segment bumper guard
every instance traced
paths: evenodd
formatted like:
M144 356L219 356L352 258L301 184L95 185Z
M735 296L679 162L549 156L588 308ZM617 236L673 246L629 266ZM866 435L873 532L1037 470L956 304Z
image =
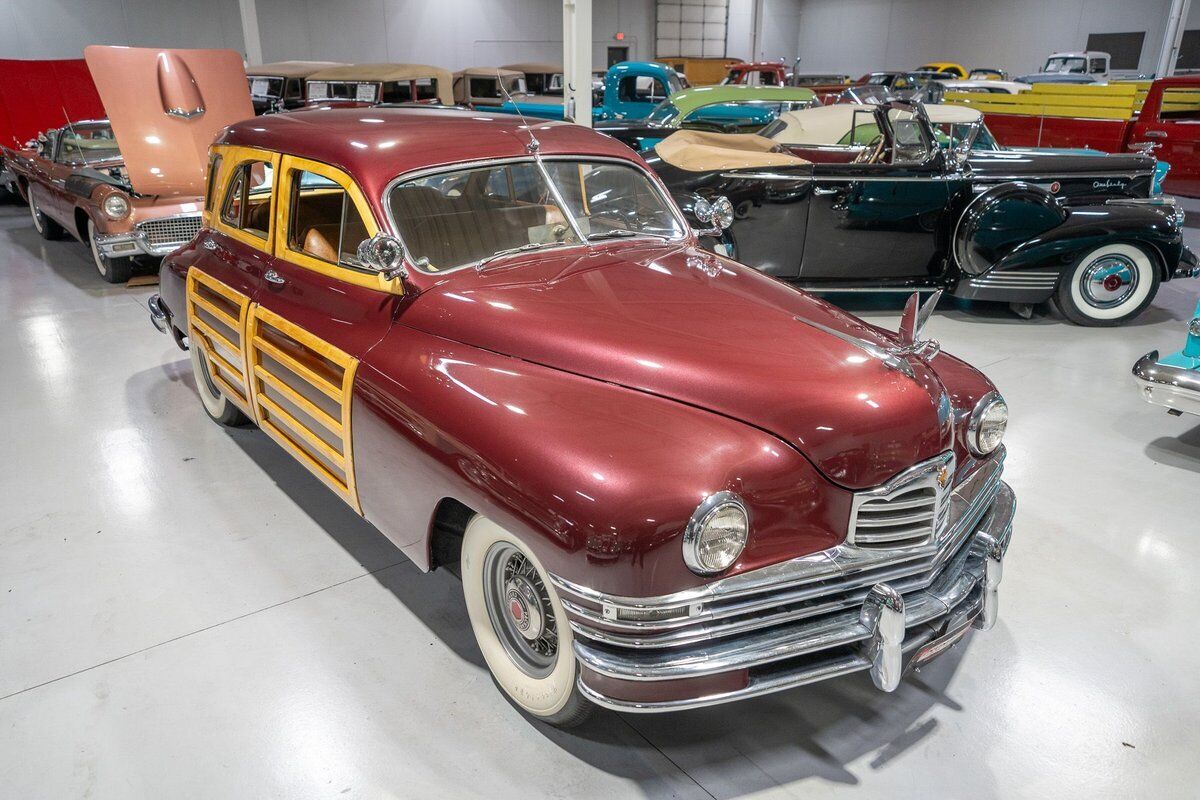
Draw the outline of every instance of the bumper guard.
M1162 406L1174 411L1200 415L1200 372L1158 363L1159 352L1155 350L1145 355L1135 363L1132 373L1140 389L1143 399L1152 404Z

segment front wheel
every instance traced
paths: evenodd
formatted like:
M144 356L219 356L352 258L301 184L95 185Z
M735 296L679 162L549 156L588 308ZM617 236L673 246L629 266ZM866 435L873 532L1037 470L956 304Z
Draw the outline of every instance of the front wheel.
M108 283L125 283L130 279L133 267L133 259L129 257L109 257L102 254L96 241L96 229L93 221L88 218L88 235L89 245L95 265L102 278Z
M241 427L252 421L226 397L216 386L209 371L209 362L201 342L193 340L190 344L190 357L197 390L205 410L211 419L221 425L228 427Z
M577 689L578 665L573 650L573 637L558 595L536 556L516 537L483 516L475 516L465 530L460 560L465 601L475 637L496 683L514 704L534 718L559 727L573 727L585 721L594 707Z
M1120 325L1142 313L1155 297L1160 280L1159 272L1152 257L1140 247L1132 244L1111 244L1098 247L1085 254L1061 279L1054 300L1065 317L1073 323L1086 326L1107 327Z

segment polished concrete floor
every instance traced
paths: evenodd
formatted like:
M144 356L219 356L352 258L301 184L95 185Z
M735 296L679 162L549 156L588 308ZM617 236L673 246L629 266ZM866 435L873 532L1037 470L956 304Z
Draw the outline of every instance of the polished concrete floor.
M186 356L150 327L143 305L152 288L109 287L96 276L82 244L39 240L22 206L0 206L0 641L0 798L601 797L1194 797L1200 741L1200 640L1194 632L1200 571L1200 418L1174 418L1138 399L1128 372L1134 360L1152 348L1177 349L1200 290L1197 280L1168 284L1142 319L1120 330L1071 327L1045 309L1026 322L1001 309L943 306L930 328L947 349L985 368L1006 395L1012 410L1007 477L1019 495L1018 525L1001 588L1001 620L993 632L973 637L884 696L861 674L736 705L664 716L599 714L587 728L567 734L527 722L495 691L471 638L456 578L444 571L425 576L258 431L226 431L206 421L196 397ZM899 314L893 299L851 297L850 307L874 321L893 326Z

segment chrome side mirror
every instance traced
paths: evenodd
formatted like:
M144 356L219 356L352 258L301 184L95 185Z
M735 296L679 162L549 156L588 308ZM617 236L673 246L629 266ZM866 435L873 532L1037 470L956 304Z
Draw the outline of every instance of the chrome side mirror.
M357 259L368 268L376 271L389 280L407 275L404 265L404 249L399 239L387 233L379 232L369 239L360 243L357 249Z
M697 235L706 236L718 236L732 225L734 218L734 209L728 198L723 195L710 202L704 198L697 199L693 206L693 214L700 222L710 226L710 228L696 231Z

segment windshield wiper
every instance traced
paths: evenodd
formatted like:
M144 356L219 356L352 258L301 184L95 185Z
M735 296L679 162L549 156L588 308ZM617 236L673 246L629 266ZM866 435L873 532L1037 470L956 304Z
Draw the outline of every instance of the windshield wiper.
M666 241L671 238L663 234L643 231L636 231L625 229L616 229L614 230L591 234L587 235L587 241L591 241L612 238L645 237L651 237Z
M475 266L476 271L480 271L489 263L497 259L508 255L548 248L560 247L569 245L580 244L577 242L556 241L543 243L533 242L511 248L501 250L479 261Z

